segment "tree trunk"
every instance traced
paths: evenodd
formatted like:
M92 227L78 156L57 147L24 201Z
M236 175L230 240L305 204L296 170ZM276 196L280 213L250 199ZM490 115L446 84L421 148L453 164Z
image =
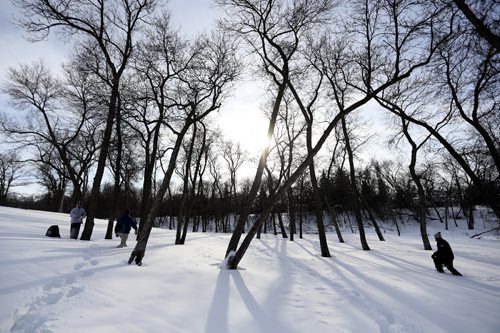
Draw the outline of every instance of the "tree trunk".
M176 166L177 159L183 139L191 124L190 122L187 122L179 133L172 151L165 176L152 204L151 209L144 223L144 227L143 232L139 235L138 240L134 249L132 252L128 262L130 264L135 260L137 265L142 265L142 260L145 254L146 247L153 224L155 218L162 202L165 194L170 186L170 182Z
M303 237L303 207L302 203L300 203L299 214L299 239L302 239Z
M114 174L114 180L113 195L111 199L111 210L109 218L106 232L105 239L112 239L114 219L118 216L119 212L119 208L116 206L119 201L120 193L120 177L122 157L123 147L122 135L121 126L121 101L119 96L117 102L115 133L116 131L116 158Z
M368 216L372 222L372 225L373 223L377 235L380 241L385 241L385 239L378 223L373 215L369 206L367 202L365 200L365 205L368 215Z
M394 218L395 225L397 230L398 236L401 236L399 225L396 217L394 215L393 219Z
M331 219L332 223L334 226L338 239L340 243L344 243L343 237L337 220L335 212L333 208L330 204L328 199L325 195L325 203Z
M262 177L269 153L270 145L270 141L273 135L277 117L287 84L287 79L283 79L283 82L278 87L277 95L275 99L267 133L268 142L261 155L252 186L246 200L234 230L226 251L225 257L227 257L229 253L237 249L241 236L244 231L244 227L246 223L252 206L256 198L261 185Z
M472 202L470 201L469 200L468 210L469 208L468 229L469 230L474 230L474 226L475 222L474 217L474 206Z
M418 148L416 144L411 137L408 130L408 123L402 118L403 131L406 138L411 146L411 159L409 167L410 173L413 181L417 187L418 198L417 209L417 213L420 226L420 230L421 236L425 250L432 250L432 248L427 234L426 225L427 205L426 201L425 192L419 177L415 169L416 165Z
M186 159L184 171L183 190L181 205L179 212L179 222L177 228L175 243L177 245L183 245L186 237L188 223L190 218L189 206L189 200L192 200L189 189L189 181L192 158L197 131L196 122L193 127L193 131L191 141L188 149Z
M412 177L416 183L417 187L418 197L418 210L417 208L421 236L425 250L433 250L429 240L427 231L426 226L426 216L427 214L425 194L419 178L418 177L413 166L411 171Z
M346 124L345 117L342 117L341 122L344 135L346 149L348 153L348 158L350 170L350 177L351 187L353 194L352 203L358 229L361 243L363 250L370 250L366 238L363 223L360 204L360 195L357 186L354 163L354 159Z
M149 211L151 199L152 191L153 167L150 162L147 161L144 170L144 177L142 191L141 202L140 221L146 220L147 216L147 212ZM138 229L137 240L140 235L143 229L143 223L140 223ZM146 156L146 160L148 159Z
M490 30L487 25L485 25L483 20L477 17L464 0L452 0L455 4L465 16L474 27L477 33L484 39L493 47L498 51L500 51L500 37Z
M92 234L94 225L95 213L95 208L97 207L101 183L104 173L110 145L112 131L116 114L119 91L119 85L120 77L115 77L113 83L110 99L110 101L103 138L102 140L100 153L91 191L87 204L87 216L83 231L80 239L90 241Z
M326 233L323 220L323 213L322 206L321 197L315 173L315 170L313 162L311 162L309 167L310 173L310 178L313 192L314 202L314 207L318 231L318 235L320 243L321 255L323 257L331 257L328 246L326 237Z
M273 227L273 231L275 236L277 235L276 218L275 214L271 214L271 218Z
M286 230L284 226L284 225L281 213L277 213L277 215L279 222L280 230L283 238L288 238Z
M296 232L296 222L295 209L293 197L293 192L291 188L287 190L287 194L288 212L290 227L290 241L294 241L294 236Z
M65 192L66 188L66 182L63 178L63 183L61 187L61 197L59 205L58 212L62 213L64 209Z

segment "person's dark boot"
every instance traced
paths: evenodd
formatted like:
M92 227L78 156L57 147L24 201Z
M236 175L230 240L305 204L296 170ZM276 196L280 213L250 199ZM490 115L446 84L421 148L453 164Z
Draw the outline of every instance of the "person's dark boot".
M456 270L453 266L450 266L446 268L454 275L458 276L462 276L462 274Z

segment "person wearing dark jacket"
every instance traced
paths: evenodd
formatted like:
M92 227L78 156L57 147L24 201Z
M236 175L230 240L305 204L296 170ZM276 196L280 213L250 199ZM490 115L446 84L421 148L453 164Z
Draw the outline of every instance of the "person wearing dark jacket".
M454 275L462 276L462 274L457 271L453 266L454 255L450 245L447 241L443 239L440 232L435 234L435 239L437 243L437 251L433 253L432 258L434 261L435 266L438 272L444 273L443 265Z
M135 234L137 234L137 224L134 218L130 217L130 212L128 209L124 211L123 215L118 218L116 225L114 230L117 236L120 237L121 241L117 248L127 247L126 243L129 234L132 228L135 230Z

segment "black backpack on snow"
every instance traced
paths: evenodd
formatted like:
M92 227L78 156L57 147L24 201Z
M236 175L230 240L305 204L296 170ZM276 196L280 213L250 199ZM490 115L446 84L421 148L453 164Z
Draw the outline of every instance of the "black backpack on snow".
M46 236L49 237L55 237L60 238L59 228L58 225L53 225L49 227L46 233Z

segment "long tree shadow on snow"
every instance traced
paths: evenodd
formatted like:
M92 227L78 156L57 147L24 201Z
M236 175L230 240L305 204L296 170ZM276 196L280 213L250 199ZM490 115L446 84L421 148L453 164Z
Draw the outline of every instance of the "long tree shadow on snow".
M356 281L362 281L366 283L374 290L382 291L387 298L392 298L402 306L405 304L411 304L412 300L408 294L395 290L392 286L373 278L369 277L369 269L359 270L356 265L347 264L344 259L338 257L352 257L344 252L338 255L331 258L324 258L323 263L332 270L334 274L329 274L325 271L318 271L301 262L296 260L296 264L304 271L328 285L344 299L358 309L351 314L363 313L368 315L374 323L378 324L380 332L388 332L402 325L411 325L411 323L399 323L396 321L398 317L394 317L394 308L390 308L382 301L362 291L365 286L359 285ZM309 254L313 254L310 250L300 243L295 244ZM318 252L315 256L320 256Z
M287 329L278 327L272 317L267 315L254 297L252 293L246 285L240 271L236 270L231 270L221 269L218 276L213 298L210 307L205 327L205 333L226 333L230 332L228 315L229 311L229 303L231 288L231 280L233 280L235 286L243 303L248 311L252 316L256 325L261 333L270 333L287 332Z

